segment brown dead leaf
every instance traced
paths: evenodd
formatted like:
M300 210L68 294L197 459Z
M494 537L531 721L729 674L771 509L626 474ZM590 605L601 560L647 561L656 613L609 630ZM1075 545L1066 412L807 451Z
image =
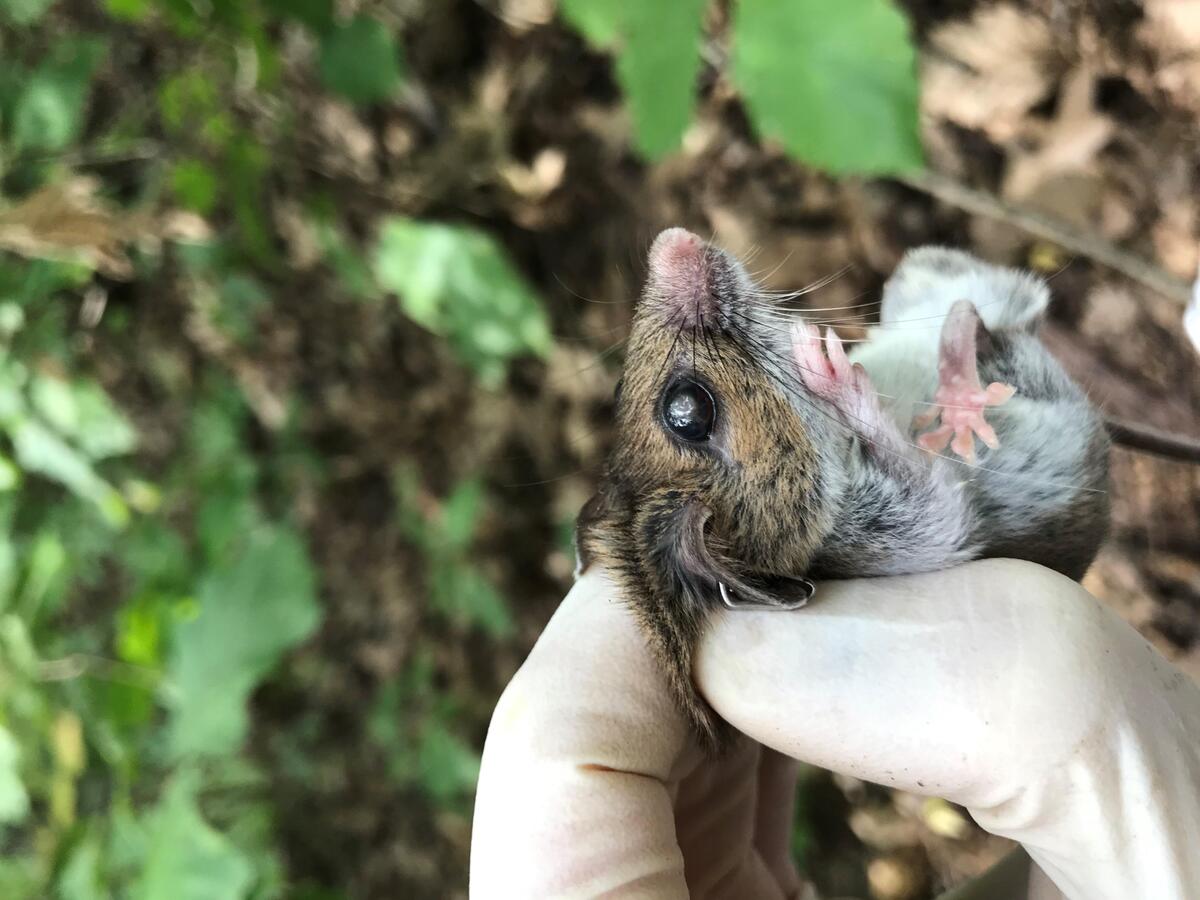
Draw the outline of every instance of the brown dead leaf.
M956 21L936 29L930 37L930 50L922 55L922 108L925 113L973 129L980 129L998 143L1014 139L1028 110L1048 95L1053 76L1053 38L1048 24L1038 17L1008 4L981 9L967 21Z
M1035 149L1029 150L1015 148L1002 191L1007 199L1026 202L1063 220L1082 225L1094 220L1099 208L1101 180L1093 165L1096 156L1112 138L1115 129L1111 120L1096 109L1093 100L1093 90L1096 74L1090 67L1081 64L1064 79L1057 115L1043 131ZM1062 190L1054 190L1054 183L1071 182Z
M60 184L48 185L32 193L16 205L0 212L0 248L28 258L66 259L81 261L110 277L123 280L132 277L132 267L122 246L150 229L144 217L120 213L106 207L96 196L96 182L86 178L74 178Z
M1141 29L1142 37L1162 51L1189 51L1200 52L1200 0L1143 0L1144 22Z
M1140 39L1156 54L1157 63L1151 75L1154 84L1169 95L1173 101L1195 110L1200 109L1200 0L1144 0L1145 18L1138 32Z

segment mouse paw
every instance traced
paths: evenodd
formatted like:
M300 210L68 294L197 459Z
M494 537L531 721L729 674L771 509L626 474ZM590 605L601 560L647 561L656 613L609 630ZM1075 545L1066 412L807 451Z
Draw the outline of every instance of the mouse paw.
M879 404L878 396L864 367L848 359L841 340L832 328L827 328L823 338L817 326L803 321L793 326L792 335L793 354L801 379L810 392L835 407L849 426L867 437L877 438L881 436L899 437L898 430Z
M993 450L1000 445L995 431L984 417L984 408L1002 405L1017 392L1013 386L994 381L984 388L978 377L976 353L976 334L981 321L970 302L960 301L950 312L943 327L939 357L939 383L929 410L915 417L913 423L915 430L926 428L940 421L940 426L917 437L919 447L938 454L949 444L951 450L965 461L972 462L975 458L975 436Z

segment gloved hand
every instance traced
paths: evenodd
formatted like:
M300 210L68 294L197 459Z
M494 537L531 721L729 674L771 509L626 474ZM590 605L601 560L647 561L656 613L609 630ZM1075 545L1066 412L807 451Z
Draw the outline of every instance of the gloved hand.
M628 608L603 573L589 573L575 585L499 702L488 734L476 803L471 869L473 897L662 896L801 897L802 884L788 857L795 759L907 791L939 796L965 806L984 829L1020 842L1054 886L1035 870L1029 897L1118 898L1200 898L1200 688L1160 656L1144 639L1072 581L1032 564L988 559L938 573L822 584L809 607L792 613L738 611L715 613L698 650L694 674L701 692L724 718L748 735L726 758L706 761L696 749Z

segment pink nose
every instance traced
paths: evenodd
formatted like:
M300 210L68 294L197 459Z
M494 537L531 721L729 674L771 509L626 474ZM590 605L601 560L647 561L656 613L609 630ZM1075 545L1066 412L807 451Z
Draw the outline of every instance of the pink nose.
M675 267L690 265L703 254L705 243L696 235L683 228L675 227L662 231L656 238L651 248L649 258L651 271L667 271Z
M647 296L655 300L665 319L672 324L686 326L701 324L714 313L710 280L715 259L714 252L701 238L682 228L670 228L660 233L651 247L648 264Z

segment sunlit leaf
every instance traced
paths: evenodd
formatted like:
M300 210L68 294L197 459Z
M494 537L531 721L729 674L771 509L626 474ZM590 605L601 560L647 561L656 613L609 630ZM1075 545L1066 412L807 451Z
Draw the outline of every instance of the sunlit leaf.
M133 900L237 900L247 896L253 877L253 869L241 852L202 818L196 804L197 779L190 773L183 773L169 782L158 804L148 817L146 824L147 843L142 871L130 895Z
M63 41L57 48L54 55L30 75L14 106L11 139L14 147L19 150L59 150L70 144L78 134L92 74L105 52L105 43L93 37Z
M197 592L199 616L178 626L167 672L174 689L169 699L173 711L170 724L171 746L176 755L228 753L237 749L246 733L248 696L260 680L274 668L284 653L310 635L319 621L313 570L301 539L290 530L280 527L264 528L239 536L240 552L231 563L207 573Z
M93 383L84 381L72 383L55 377L37 376L31 382L30 397L34 408L61 434L77 443L88 458L97 460L127 453L136 445L136 435L122 414L118 412L101 389Z
M358 16L349 23L330 32L323 38L320 51L319 68L322 80L328 88L356 104L368 105L388 99L399 86L402 75L400 49L387 27L376 19L366 16Z
M822 0L742 0L735 7L733 39L733 76L745 99L752 120L763 135L776 138L797 158L832 172L887 173L917 168L923 160L917 127L918 94L915 53L905 17L890 0L844 0L835 4Z
M596 46L614 50L618 78L629 102L638 148L649 156L658 157L676 148L692 116L700 58L701 23L708 0L646 0L632 4L621 0L564 0L560 7L566 18Z
M8 457L0 453L0 492L10 491L16 488L21 482L20 471Z
M0 823L13 823L21 821L29 812L29 798L21 779L18 766L20 754L17 743L10 731L0 725Z
M78 842L72 850L58 877L56 887L59 900L105 900L106 893L101 883L101 848L97 839L89 833L84 839Z
M129 519L128 509L119 493L96 473L87 458L52 431L33 419L24 419L17 423L10 434L17 460L25 470L41 474L61 483L79 496L94 503L105 519L113 526L123 526Z
M448 339L463 360L487 380L494 381L503 373L506 360L522 354L545 355L552 344L548 324L537 295L510 263L502 248L487 234L467 227L417 221L396 217L385 222L374 255L374 272L381 286L398 294L402 308L413 320Z

